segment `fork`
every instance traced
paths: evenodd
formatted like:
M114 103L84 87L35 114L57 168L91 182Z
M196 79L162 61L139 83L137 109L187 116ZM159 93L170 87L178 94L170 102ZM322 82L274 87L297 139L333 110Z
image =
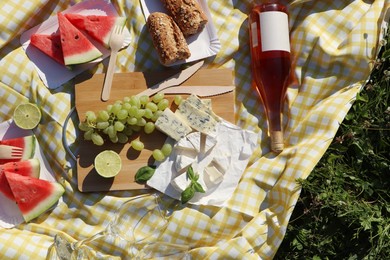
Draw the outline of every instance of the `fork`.
M12 146L6 145L0 145L0 159L21 159L23 154L23 149L19 147Z
M121 48L123 44L125 36L124 29L125 25L121 26L117 25L112 32L110 38L109 44L111 51L109 62L107 70L105 77L102 93L101 98L103 101L107 101L109 98L112 84L113 76L115 70L115 66L117 54L118 52Z

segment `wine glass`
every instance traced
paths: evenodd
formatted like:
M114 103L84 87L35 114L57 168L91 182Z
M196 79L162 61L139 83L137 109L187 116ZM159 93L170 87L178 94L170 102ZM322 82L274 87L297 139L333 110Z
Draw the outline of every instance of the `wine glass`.
M188 251L189 247L185 245L179 245L163 242L160 238L162 233L168 224L169 213L157 192L152 194L145 194L134 197L123 203L115 214L114 218L104 230L86 239L74 242L70 242L63 234L57 234L54 238L54 242L49 252L47 259L99 259L112 259L111 253L115 251L117 255L118 259L151 259L157 256L163 259L189 259Z

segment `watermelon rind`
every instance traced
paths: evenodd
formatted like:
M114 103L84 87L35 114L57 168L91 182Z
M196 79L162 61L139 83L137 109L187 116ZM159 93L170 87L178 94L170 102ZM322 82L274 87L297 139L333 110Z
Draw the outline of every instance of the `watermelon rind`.
M35 154L35 149L36 141L35 136L31 135L29 136L25 136L24 139L25 143L24 150L22 158L22 160L27 160L33 158Z
M92 61L102 56L103 55L87 38L84 34L68 21L62 13L58 13L57 18L58 16L59 29L64 60L65 65L69 66L74 65L80 64Z
M73 13L68 13L64 15L74 26L83 31L107 48L109 48L109 42L111 34L115 26L125 26L126 21L126 17L113 16L95 15L85 15Z
M23 148L23 153L22 158L16 159L0 159L0 165L5 163L18 161L25 160L33 158L35 154L35 150L36 140L34 135L28 135L30 136L26 136L9 139L0 140L0 144L14 146Z
M5 172L5 175L15 198L15 200L20 210L25 221L28 222L36 218L56 204L65 191L64 187L60 184L56 182L51 182L46 180L33 178L24 176L9 172ZM40 197L44 195L44 198Z

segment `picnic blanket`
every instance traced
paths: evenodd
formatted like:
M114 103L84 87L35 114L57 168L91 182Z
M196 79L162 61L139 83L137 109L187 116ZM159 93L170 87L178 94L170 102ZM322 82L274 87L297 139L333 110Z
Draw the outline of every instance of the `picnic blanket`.
M189 245L189 255L195 259L271 259L276 253L284 237L289 220L300 194L300 187L295 180L307 177L325 152L359 91L368 78L371 68L370 64L376 57L382 32L381 26L390 5L390 0L342 0L302 1L289 7L289 16L295 80L289 87L284 108L285 148L281 154L270 152L266 120L262 103L251 86L251 80L248 23L248 14L252 6L252 0L215 0L207 2L222 47L216 56L206 59L205 68L231 68L234 74L234 82L237 87L236 107L237 125L255 131L259 137L258 145L236 189L225 207L187 206L173 212L163 236L166 242ZM77 0L11 0L0 3L0 122L10 119L14 108L20 103L27 100L40 106L43 114L43 120L34 132L58 181L64 185L66 191L61 202L53 209L27 224L21 224L11 229L0 229L0 259L45 259L56 234L64 234L73 241L84 239L104 229L113 216L115 211L123 202L141 192L135 191L121 191L102 193L80 193L77 188L77 175L75 163L66 151L62 141L64 123L74 104L74 83L70 81L53 90L48 89L42 82L36 70L20 45L20 37L23 32L81 1ZM147 71L162 69L145 27L145 21L139 1L113 0L114 5L120 15L128 17L127 23L132 39L130 45L119 53L116 72ZM70 124L64 133L73 150L77 149L75 125ZM107 59L90 70L94 73L104 73L107 64ZM102 240L100 245L115 257L117 248L110 248L109 241ZM293 1L280 1L286 4Z

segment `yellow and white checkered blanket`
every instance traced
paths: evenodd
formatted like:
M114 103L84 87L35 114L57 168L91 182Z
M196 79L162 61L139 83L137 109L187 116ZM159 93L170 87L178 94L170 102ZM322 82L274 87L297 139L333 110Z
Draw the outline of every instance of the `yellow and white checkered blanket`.
M356 95L370 74L370 63L376 56L381 30L381 24L390 5L390 0L340 0L304 1L289 8L292 46L297 82L289 87L285 109L285 150L279 155L270 152L266 121L262 104L251 87L250 59L247 17L253 1L213 0L208 3L222 48L216 57L207 59L207 68L232 68L237 89L236 112L239 126L258 132L259 144L236 190L224 208L190 206L172 214L165 236L169 242L190 245L190 256L196 259L272 259L283 239L290 217L300 193L300 187L296 182L296 178L306 178L324 153L349 109ZM41 81L32 64L20 45L19 39L22 33L81 0L11 0L0 3L0 122L10 119L14 108L22 101L28 100L39 105L43 113L43 121L34 132L58 179L63 182L66 190L62 202L53 209L27 224L23 224L11 229L0 229L0 259L45 259L54 236L60 233L77 240L83 239L103 230L119 205L137 192L123 191L104 193L80 193L77 188L76 170L61 141L64 122L70 110L74 105L74 86L72 81L54 90L49 90ZM118 54L117 72L157 70L161 67L156 57L149 37L143 29L145 22L139 1L123 0L112 0L120 15L126 16L132 39L130 46ZM65 136L72 143L76 138L74 128L70 127ZM100 63L93 71L100 74L105 66ZM281 1L287 4L293 1Z

